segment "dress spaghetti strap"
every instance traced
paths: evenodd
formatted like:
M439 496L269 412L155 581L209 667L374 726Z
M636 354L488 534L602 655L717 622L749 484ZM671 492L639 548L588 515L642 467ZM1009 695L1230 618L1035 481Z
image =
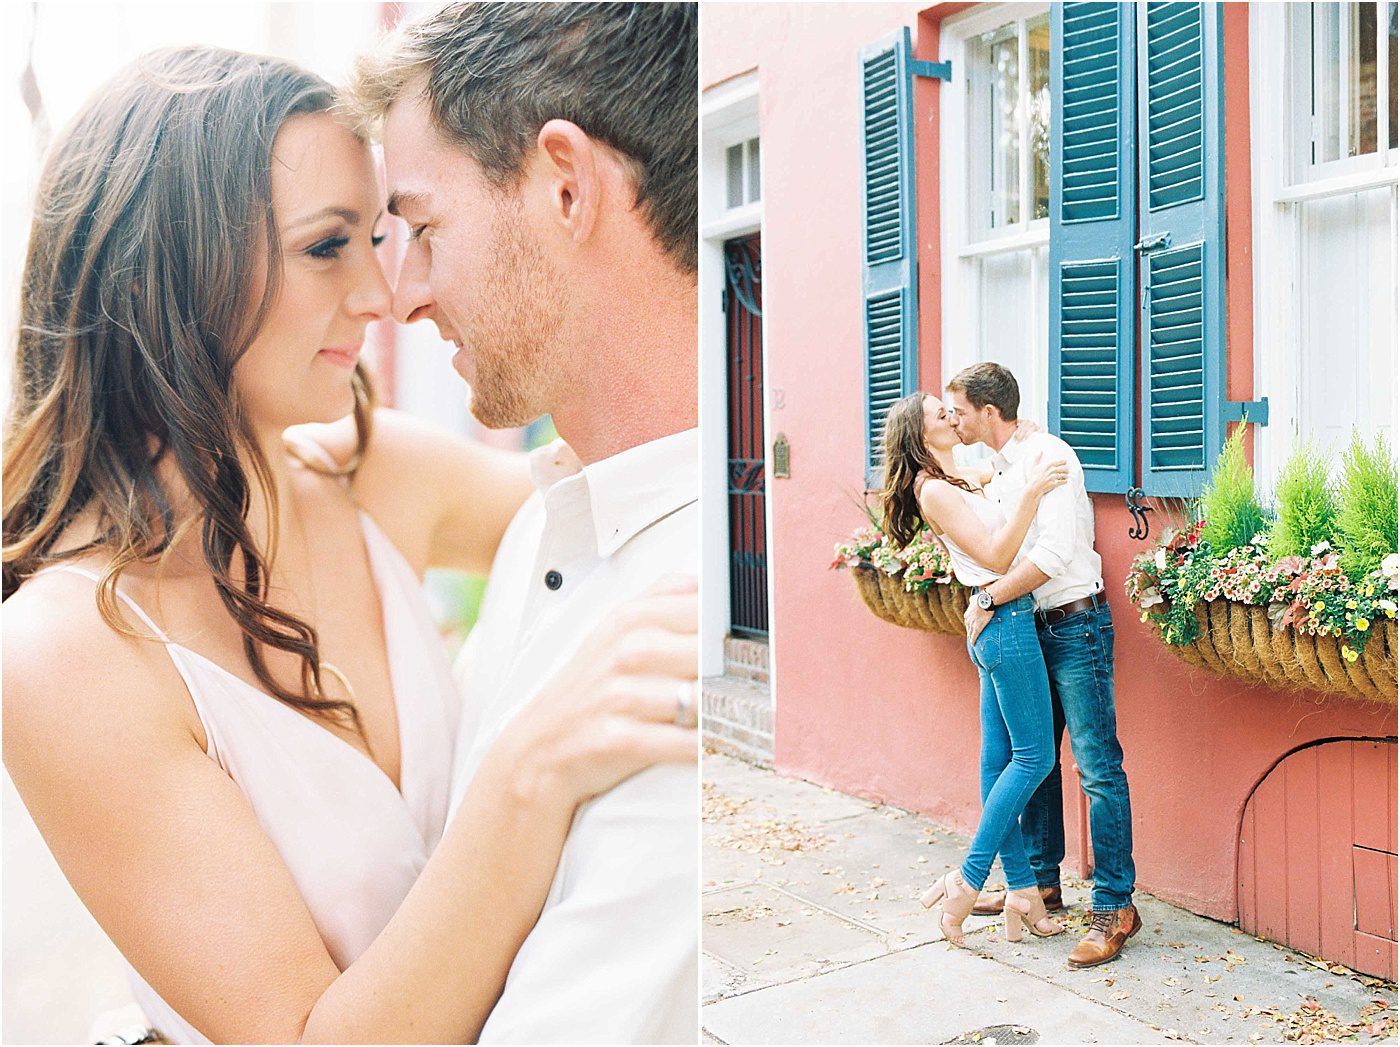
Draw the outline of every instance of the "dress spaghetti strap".
M138 603L119 588L115 588L116 595L128 606L162 643L169 645L172 641ZM45 574L59 571L84 576L99 585L101 581L100 576L91 570L71 564L59 563L47 566L30 576L30 580Z

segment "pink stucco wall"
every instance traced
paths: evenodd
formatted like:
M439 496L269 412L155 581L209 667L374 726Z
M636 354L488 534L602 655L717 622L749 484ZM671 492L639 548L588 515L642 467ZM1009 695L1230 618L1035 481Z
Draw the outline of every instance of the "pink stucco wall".
M832 544L861 522L862 376L860 289L860 47L904 24L914 29L918 57L937 58L938 19L963 5L706 5L702 13L702 76L706 87L757 68L764 171L764 283L769 427L790 439L792 478L771 481L772 644L777 767L785 773L927 813L967 832L977 820L977 678L960 640L887 626L865 611L847 574L827 571ZM1320 738L1395 736L1394 710L1349 701L1247 689L1188 668L1165 651L1128 605L1121 589L1131 558L1143 546L1126 538L1130 520L1120 497L1095 496L1098 540L1117 629L1117 708L1134 806L1135 853L1140 886L1209 916L1235 919L1235 859L1239 818L1252 788L1285 753ZM1227 193L1230 234L1229 393L1244 398L1253 387L1249 243L1247 11L1241 4L1227 15ZM941 387L938 309L959 306L938 301L937 86L924 82L916 98L920 239L921 383L930 390ZM1076 802L1067 811L1069 866L1082 847Z

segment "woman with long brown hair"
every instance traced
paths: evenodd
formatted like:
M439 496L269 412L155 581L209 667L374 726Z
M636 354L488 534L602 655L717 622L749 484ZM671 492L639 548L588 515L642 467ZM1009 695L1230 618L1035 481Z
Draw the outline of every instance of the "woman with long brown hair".
M921 899L926 908L943 901L940 925L947 940L963 945L962 924L974 906L995 858L1000 855L1008 887L1004 911L1006 938L1019 941L1023 926L1039 937L1060 933L1065 928L1048 917L1023 845L1018 821L1028 799L1052 767L1052 714L1048 679L1035 630L1031 597L1027 595L996 608L992 621L967 646L980 678L982 816L963 864L934 883ZM1008 517L982 493L980 484L990 478L976 470L958 470L952 451L961 442L942 402L920 391L904 398L891 407L885 424L885 474L881 498L886 533L901 547L910 543L926 523L947 548L957 580L976 591L1005 574L1015 560L1044 494L1067 482L1068 474L1064 461L1036 462L1030 467L1028 486Z
M15 388L4 446L4 763L68 880L128 961L138 999L161 1034L177 1042L472 1042L548 892L571 819L582 802L651 764L695 760L695 730L676 724L677 693L696 677L694 589L685 579L654 590L593 639L501 734L448 822L448 789L459 702L419 584L428 565L484 570L530 486L523 456L492 452L375 407L360 353L368 324L389 315L389 290L376 253L383 204L368 145L334 113L330 85L280 60L203 47L153 52L119 75L77 117L46 160L24 274Z

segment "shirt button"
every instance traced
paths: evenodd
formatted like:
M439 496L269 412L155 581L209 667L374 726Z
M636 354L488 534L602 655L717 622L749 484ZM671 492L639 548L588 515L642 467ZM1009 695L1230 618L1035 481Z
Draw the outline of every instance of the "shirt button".
M552 591L556 591L561 588L563 581L562 575L556 570L549 570L545 575L544 580L546 587Z

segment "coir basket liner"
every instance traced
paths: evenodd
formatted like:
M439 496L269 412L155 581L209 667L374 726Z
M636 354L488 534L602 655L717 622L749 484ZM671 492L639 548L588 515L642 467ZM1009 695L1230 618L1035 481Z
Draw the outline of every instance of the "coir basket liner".
M1397 624L1395 620L1378 621L1357 660L1349 662L1342 655L1340 637L1310 634L1290 628L1275 632L1264 607L1223 600L1198 603L1194 610L1199 629L1197 639L1184 646L1166 645L1168 649L1192 665L1220 674L1277 686L1346 695L1389 704L1397 702Z
M871 612L881 619L903 627L955 635L964 635L963 615L968 605L968 589L958 584L936 584L921 592L907 592L900 577L887 574L868 563L860 563L852 571L860 595Z

